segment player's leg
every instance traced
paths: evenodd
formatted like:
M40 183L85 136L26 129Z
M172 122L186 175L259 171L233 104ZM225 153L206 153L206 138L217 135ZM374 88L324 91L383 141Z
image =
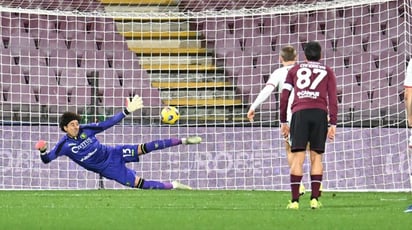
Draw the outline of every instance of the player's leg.
M408 144L411 149L412 147L412 87L405 87L404 95L405 105L407 120L408 129L409 135L409 140Z
M292 160L294 155L291 151L290 139L288 138L289 139L285 140L285 148L287 156L287 159L289 167L290 168L292 164ZM300 196L304 195L306 191L305 186L304 187L302 180L299 186L299 194Z
M177 182L178 181L168 182L152 181L146 180L137 176L135 171L130 169L125 166L125 163L130 162L139 162L139 154L136 155L138 146L134 145L125 145L121 146L118 146L114 148L111 156L109 166L101 173L107 178L115 180L120 183L126 186L143 189L159 189L163 190L178 189L183 189L187 190L192 189L190 186Z
M288 206L287 208L294 209L298 209L299 207L298 203L299 203L300 192L299 190L301 183L303 175L303 165L305 158L305 151L300 151L298 152L293 152L294 156L292 160L292 162L290 170L290 175L291 195L291 201Z
M291 163L290 172L291 196L291 201L287 207L291 209L299 209L299 188L302 180L303 174L303 165L305 158L305 154L306 146L308 142L308 124L306 121L307 119L303 111L298 111L293 114L290 129L291 146L291 150L293 155Z
M310 151L311 165L311 202L310 204L312 209L314 209L319 208L321 204L320 203L318 199L319 198L321 193L320 190L322 181L323 173L323 167L322 158L323 154L320 154L314 151Z
M193 136L185 138L178 139L180 138L173 138L157 140L145 143L139 145L138 150L139 155L146 154L152 151L159 150L179 145L183 144L186 145L193 144L197 144L201 143L202 139L201 137L197 136Z
M310 131L310 138L309 136L310 144L310 150L311 170L310 174L311 180L311 208L315 209L321 206L318 200L320 196L320 190L323 177L323 165L322 160L323 154L325 150L325 144L327 136L328 128L328 123L327 114L325 111L318 109L320 110L312 110L310 115L313 119L312 123L313 125Z

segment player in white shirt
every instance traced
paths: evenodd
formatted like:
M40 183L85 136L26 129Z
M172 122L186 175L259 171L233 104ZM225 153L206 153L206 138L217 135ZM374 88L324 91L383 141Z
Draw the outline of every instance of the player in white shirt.
M297 60L297 51L291 46L286 46L281 49L280 55L280 60L282 67L275 70L270 76L266 84L250 107L248 111L247 116L250 122L254 121L255 114L255 110L270 96L273 91L277 88L279 93L281 93L285 79L290 68L294 66ZM289 136L285 136L285 146L287 154L287 159L290 168L291 164L293 155L291 152L291 148ZM292 114L291 109L291 105L293 101L293 94L292 92L288 102L287 117L288 122L290 122ZM300 194L302 195L306 192L302 183L300 186Z
M404 83L404 87L405 91L404 92L405 106L407 119L407 123L409 131L409 147L412 148L412 59L411 59L408 64L405 77Z

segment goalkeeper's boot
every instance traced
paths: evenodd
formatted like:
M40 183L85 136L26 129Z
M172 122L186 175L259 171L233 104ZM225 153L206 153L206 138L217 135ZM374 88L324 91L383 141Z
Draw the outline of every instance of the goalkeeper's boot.
M412 211L412 205L411 205L405 210L403 211L406 213L411 213Z
M303 184L302 182L299 187L299 196L303 196L305 194L306 190L304 185Z
M173 188L173 189L178 190L191 190L193 189L189 186L178 182L179 181L174 181L172 182Z
M311 209L317 209L321 207L322 205L316 198L312 198L311 202L310 200L310 205Z
M201 143L202 139L201 137L197 136L189 136L191 137L183 138L182 139L182 144L187 145L193 144L197 144Z
M286 208L289 209L298 210L299 208L299 202L295 201L293 202L289 201L289 203Z

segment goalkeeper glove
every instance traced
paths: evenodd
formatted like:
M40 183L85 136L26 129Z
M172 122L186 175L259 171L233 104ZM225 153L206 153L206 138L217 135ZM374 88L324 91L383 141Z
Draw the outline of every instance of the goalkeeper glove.
M35 148L38 150L42 153L45 153L47 150L47 142L43 140L40 140L36 143Z
M137 110L142 108L143 106L143 101L141 97L137 95L135 95L131 101L128 97L126 100L126 109L128 113L131 113Z

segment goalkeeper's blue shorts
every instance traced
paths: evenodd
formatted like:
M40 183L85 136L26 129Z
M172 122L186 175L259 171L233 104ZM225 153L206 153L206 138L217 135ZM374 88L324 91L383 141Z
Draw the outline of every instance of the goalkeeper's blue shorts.
M106 178L114 180L123 185L130 187L135 187L136 171L131 169L127 168L125 164L129 162L139 162L138 149L138 145L120 145L122 146L117 146L113 148L108 147L111 154L108 160L108 165L100 174Z

